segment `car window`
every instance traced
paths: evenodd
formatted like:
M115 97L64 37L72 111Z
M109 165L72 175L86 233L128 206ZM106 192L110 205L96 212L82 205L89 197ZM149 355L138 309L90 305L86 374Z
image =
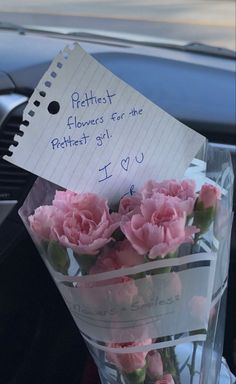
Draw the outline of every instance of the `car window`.
M125 1L107 0L103 1L93 0L75 0L68 2L64 0L53 0L49 2L44 0L33 1L1 0L0 5L0 21L24 25L55 27L65 27L73 29L80 29L128 34L135 34L147 39L156 39L163 42L169 40L194 42L227 49L235 50L235 4L234 0L215 1L209 0L196 2L192 0L169 0L164 2L160 0L135 0Z

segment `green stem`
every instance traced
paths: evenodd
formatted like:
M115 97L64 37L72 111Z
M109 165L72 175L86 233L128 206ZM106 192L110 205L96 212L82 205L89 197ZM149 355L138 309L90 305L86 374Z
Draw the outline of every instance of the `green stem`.
M191 363L190 370L190 384L194 384L193 383L195 372L195 363L196 355L197 347L198 345L196 341L194 342L193 343L193 350Z
M176 384L180 384L180 378L179 373L178 364L175 351L175 347L167 347L161 351L162 358L164 371L169 373L173 376L175 383Z
M119 370L117 368L117 383L122 383L122 376Z
M146 373L146 366L145 366L142 368L137 369L130 373L127 373L123 372L123 378L126 384L143 384L145 383Z
M176 356L175 349L174 347L170 347L170 352L171 360L173 365L172 369L173 371L173 375L175 379L175 384L180 384L180 379L178 363Z

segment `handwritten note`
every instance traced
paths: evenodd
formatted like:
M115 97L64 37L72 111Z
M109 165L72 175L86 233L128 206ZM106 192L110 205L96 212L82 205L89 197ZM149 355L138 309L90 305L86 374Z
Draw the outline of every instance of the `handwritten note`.
M205 138L182 124L114 75L84 51L79 45L75 44L72 48L67 47L56 57L36 88L24 112L24 120L21 126L22 135L17 138L18 146L9 148L13 156L5 156L6 160L67 189L77 191L92 191L100 194L111 200L116 200L127 193L133 193L148 179L181 178L192 159L204 143Z

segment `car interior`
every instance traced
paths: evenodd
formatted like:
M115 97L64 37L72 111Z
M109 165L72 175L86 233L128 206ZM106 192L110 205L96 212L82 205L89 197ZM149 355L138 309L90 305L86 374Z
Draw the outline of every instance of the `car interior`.
M19 132L23 111L32 93L53 59L65 46L76 41L99 62L146 97L189 127L206 136L211 146L230 151L234 170L236 169L235 134L235 57L217 53L202 52L193 48L187 49L159 44L154 45L113 38L108 36L70 36L53 32L26 30L14 30L10 28L0 31L0 346L0 382L6 384L99 383L98 374L83 340L74 322L22 222L18 212L37 177L36 176L4 160L3 156L7 154L11 145L16 145L15 135ZM236 311L234 294L236 290L236 263L235 218L232 233L225 330L223 353L231 370L235 373L236 337Z

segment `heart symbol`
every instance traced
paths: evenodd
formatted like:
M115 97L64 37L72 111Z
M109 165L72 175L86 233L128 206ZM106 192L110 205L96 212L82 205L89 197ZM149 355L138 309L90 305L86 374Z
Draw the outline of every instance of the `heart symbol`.
M130 157L125 158L127 159L122 159L121 162L121 166L125 171L129 171L128 170L130 159Z

